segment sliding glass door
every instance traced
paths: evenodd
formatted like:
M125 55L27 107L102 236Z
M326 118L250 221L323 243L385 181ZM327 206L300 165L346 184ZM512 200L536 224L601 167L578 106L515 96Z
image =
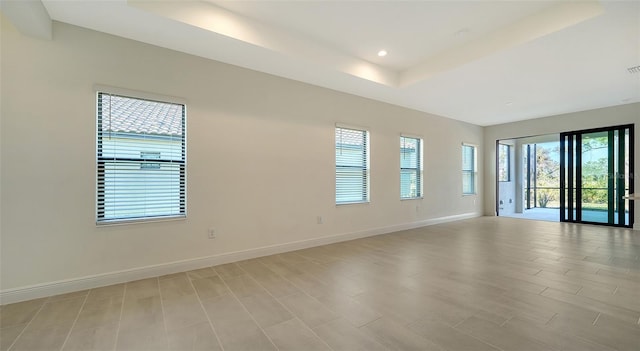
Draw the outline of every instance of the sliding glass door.
M600 224L629 227L633 226L633 207L624 197L633 192L633 125L621 126L563 133L561 134L560 155L561 168L560 181L560 221Z

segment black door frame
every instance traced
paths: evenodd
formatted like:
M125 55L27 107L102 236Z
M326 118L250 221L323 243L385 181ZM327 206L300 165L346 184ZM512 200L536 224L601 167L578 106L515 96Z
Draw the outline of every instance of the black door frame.
M629 193L634 194L634 124L623 125L567 132L560 133L560 221L620 227L633 227L634 219L634 204L629 201L629 224L625 224L625 212L618 210L618 224L614 224L613 212L609 211L608 219L610 223L589 222L582 220L582 187L581 183L582 177L582 135L591 133L608 132L609 143L613 144L614 132L618 130L618 170L614 169L614 162L609 162L609 170L608 185L609 189L624 189L624 178L619 177L620 169L624 174L624 153L626 145L623 137L625 130L629 129ZM617 202L617 209L624 208L624 192L617 191L617 198L614 198L614 192L609 191L608 202L611 207ZM609 150L609 159L613 160L613 145ZM572 213L575 209L575 219ZM575 154L570 152L575 149Z

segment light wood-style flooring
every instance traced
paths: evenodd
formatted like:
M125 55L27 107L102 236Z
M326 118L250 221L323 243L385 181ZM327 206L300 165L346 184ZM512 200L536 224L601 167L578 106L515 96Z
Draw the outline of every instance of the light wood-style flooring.
M507 218L483 217L350 241L187 272L8 305L1 307L0 350L6 350L453 350L640 350L640 231L592 226L542 222Z

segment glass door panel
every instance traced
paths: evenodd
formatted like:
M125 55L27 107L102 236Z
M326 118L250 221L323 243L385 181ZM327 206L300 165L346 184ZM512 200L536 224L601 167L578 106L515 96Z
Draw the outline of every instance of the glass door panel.
M614 160L610 159L609 151L614 149L610 143L609 136L610 132L583 133L581 140L581 153L580 158L581 176L581 215L582 221L598 223L613 223L614 203L609 198L613 199L615 190L610 184L610 169L613 165Z
M561 185L561 221L601 224L629 227L633 226L633 204L623 198L633 192L633 125L628 125L592 130L561 133L561 168L560 173Z

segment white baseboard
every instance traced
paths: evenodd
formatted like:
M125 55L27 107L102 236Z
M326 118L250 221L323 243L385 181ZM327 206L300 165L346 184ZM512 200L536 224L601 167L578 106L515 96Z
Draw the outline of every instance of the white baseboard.
M148 266L58 281L50 282L0 291L0 305L8 304L23 301L100 287L142 279L208 267L243 260L276 254L344 241L351 240L421 227L471 218L480 217L482 213L467 213L389 226L369 229L361 231L333 235L324 237L273 245L240 251L227 253Z

